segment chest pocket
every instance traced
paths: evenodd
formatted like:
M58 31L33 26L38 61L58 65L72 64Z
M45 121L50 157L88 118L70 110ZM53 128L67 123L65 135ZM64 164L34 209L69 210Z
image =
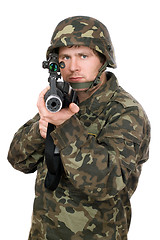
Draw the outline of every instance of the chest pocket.
M106 121L104 111L104 107L100 106L97 110L92 112L91 110L86 108L79 112L80 115L78 116L80 120L83 124L86 129L88 133L88 135L98 136L100 132L105 124Z
M103 127L105 123L105 120L101 120L98 116L90 125L91 126L87 126L86 128L88 132L88 135L92 135L96 137L98 136Z

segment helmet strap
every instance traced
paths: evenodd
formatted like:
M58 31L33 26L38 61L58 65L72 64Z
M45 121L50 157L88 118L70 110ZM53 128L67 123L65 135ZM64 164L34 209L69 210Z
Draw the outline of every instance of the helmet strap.
M87 91L96 86L101 82L100 79L101 76L104 71L106 70L107 66L107 60L101 67L99 70L98 74L93 82L92 81L90 87L85 91Z
M85 89L87 88L86 92L100 83L100 78L104 70L105 72L107 65L107 60L101 67L99 70L99 71L94 81L81 83L70 83L71 87L74 89Z
M87 88L88 89L92 83L93 82L84 82L82 83L70 83L71 87L74 89L86 89Z

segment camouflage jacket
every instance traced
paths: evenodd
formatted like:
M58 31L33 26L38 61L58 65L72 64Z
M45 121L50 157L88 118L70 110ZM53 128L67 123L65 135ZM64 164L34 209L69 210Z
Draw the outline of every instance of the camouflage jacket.
M130 198L136 188L141 171L142 164L148 159L148 149L150 137L150 127L148 119L141 105L129 94L120 87L114 74L107 72L107 83L101 86L91 97L80 104L80 111L51 133L54 143L58 146L65 171L56 190L53 192L45 188L44 183L47 171L46 164L44 160L44 140L40 135L38 127L39 114L18 130L14 137L10 147L8 158L11 164L17 169L26 173L34 172L37 168L37 174L35 190L36 194L34 202L32 223L29 240L84 240L92 239L121 240L126 240L131 218L131 213Z

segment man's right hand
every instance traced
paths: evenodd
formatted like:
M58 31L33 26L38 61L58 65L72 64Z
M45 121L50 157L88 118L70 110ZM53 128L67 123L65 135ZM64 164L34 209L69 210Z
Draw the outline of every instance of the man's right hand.
M46 87L40 94L38 100L37 105L39 112L40 116L39 127L41 135L44 138L46 138L48 122L56 126L56 127L62 124L69 119L76 113L79 111L79 107L74 103L71 103L68 108L64 108L59 111L60 112L53 113L48 111L45 105L44 96L47 91L48 91L49 87Z

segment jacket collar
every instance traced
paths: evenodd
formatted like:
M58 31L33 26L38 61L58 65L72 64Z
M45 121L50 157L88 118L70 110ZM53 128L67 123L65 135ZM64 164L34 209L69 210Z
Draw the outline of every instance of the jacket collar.
M115 75L111 72L106 72L106 78L107 80L105 84L104 84L94 93L87 99L79 104L81 114L85 114L89 109L91 112L96 111L97 113L101 111L104 107L104 105L105 105L109 102L111 98L114 94L116 90L117 90L119 86L118 81Z

